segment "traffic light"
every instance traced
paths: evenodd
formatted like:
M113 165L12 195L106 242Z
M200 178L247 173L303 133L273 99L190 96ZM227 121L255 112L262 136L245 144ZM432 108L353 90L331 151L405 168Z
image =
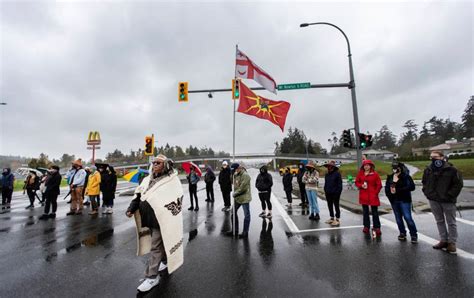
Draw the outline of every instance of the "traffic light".
M178 89L178 101L181 102L188 102L188 82L179 82Z
M353 147L352 142L350 131L351 130L343 130L343 147L350 148L352 148Z
M233 79L232 82L232 99L239 99L240 97L240 80L238 79Z
M153 156L154 154L154 136L146 136L145 139L145 150L144 152L145 156Z
M368 147L372 146L373 142L372 139L372 135L366 135L366 143L367 147Z
M367 143L367 135L362 133L357 134L359 135L360 147L361 149L365 149L367 146L368 148Z

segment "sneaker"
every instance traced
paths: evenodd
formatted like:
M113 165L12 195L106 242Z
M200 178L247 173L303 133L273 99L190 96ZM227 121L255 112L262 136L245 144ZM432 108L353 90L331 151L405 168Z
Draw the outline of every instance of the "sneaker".
M229 212L231 209L230 205L228 208L227 206L225 212Z
M448 243L446 242L440 241L439 243L433 246L432 245L433 249L444 249L448 247Z
M33 209L34 207L34 205L30 205L26 207L24 208L26 209Z
M370 231L369 227L364 227L362 232L365 234L369 234Z
M326 224L332 224L334 220L333 218L328 219L330 220L325 221Z
M47 220L49 218L48 214L44 214L40 216L39 219L40 220Z
M401 241L406 241L407 239L405 234L401 234L398 236L398 240Z
M266 215L265 211L263 211L257 216L264 218Z
M418 243L418 239L417 236L413 236L415 237L411 237L411 243L413 244L417 244Z
M51 213L50 215L49 213L49 218L54 219L56 218L56 214L55 213Z
M272 213L270 212L268 212L265 217L269 219L273 218L272 217Z
M292 208L292 204L291 203L287 203L289 204L286 204L287 209L288 208Z
M456 244L454 243L448 243L447 246L446 251L451 254L457 254L456 249Z
M192 206L187 209L191 211L194 210L194 207Z
M315 218L314 216L314 220L319 221L320 220L320 216L319 213L316 213Z
M107 214L113 214L113 209L114 208L110 207L105 210L107 210Z
M159 284L159 281L160 279L158 275L156 278L146 278L137 288L137 290L141 292L145 292L149 291L154 287Z
M315 218L313 214L312 213L309 217L309 220L314 220Z
M199 207L197 207L193 209L195 210L193 211L198 211L199 209Z
M94 210L88 213L90 215L94 215L98 214L97 210Z
M220 210L223 211L225 212L227 208L228 207L224 207Z
M103 214L107 214L108 209L107 208L103 208L102 213Z
M340 224L340 223L339 219L335 219L331 224L331 226L339 226Z
M212 201L208 198L204 201L208 202Z
M75 211L72 211L72 210L66 214L67 216L74 215L75 215Z
M163 262L160 262L159 268L158 271L163 271L167 269L167 264Z

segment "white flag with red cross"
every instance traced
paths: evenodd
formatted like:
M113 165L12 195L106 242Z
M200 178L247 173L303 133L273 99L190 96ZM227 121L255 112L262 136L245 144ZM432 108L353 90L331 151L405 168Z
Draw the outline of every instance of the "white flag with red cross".
M267 90L275 94L277 89L277 85L274 79L267 73L262 69L255 64L250 58L237 48L236 57L236 70L235 77L254 80Z

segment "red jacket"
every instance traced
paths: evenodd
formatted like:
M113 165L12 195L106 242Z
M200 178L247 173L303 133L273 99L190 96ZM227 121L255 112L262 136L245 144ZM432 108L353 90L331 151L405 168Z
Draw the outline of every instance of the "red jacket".
M380 206L379 193L382 188L382 185L380 177L376 171L372 171L367 175L365 175L364 170L360 170L356 178L355 184L359 189L359 204L363 205L376 206ZM363 189L362 186L367 181L367 189Z

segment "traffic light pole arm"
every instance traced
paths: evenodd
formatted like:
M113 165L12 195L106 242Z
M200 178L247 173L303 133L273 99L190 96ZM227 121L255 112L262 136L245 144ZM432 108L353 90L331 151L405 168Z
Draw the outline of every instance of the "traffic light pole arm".
M334 84L312 84L310 88L350 88L352 84L348 83L338 83ZM206 93L213 92L211 93L218 92L230 92L233 90L230 88L226 89L217 89L197 90L189 90L188 93ZM261 87L254 87L249 89L253 90L266 90L265 88ZM279 91L300 90L302 89L288 89L286 90L279 90Z

